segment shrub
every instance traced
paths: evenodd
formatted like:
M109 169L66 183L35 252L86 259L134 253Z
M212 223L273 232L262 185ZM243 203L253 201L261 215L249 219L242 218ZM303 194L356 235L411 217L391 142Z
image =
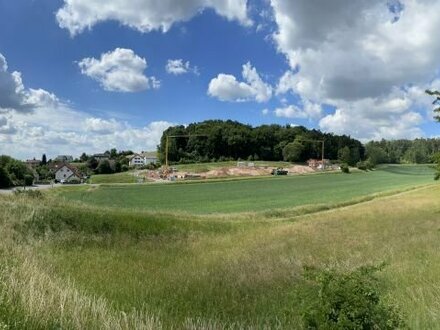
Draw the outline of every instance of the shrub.
M318 271L311 269L306 270L305 274L305 278L310 281L314 289L310 294L311 303L307 306L305 306L302 315L305 328L310 329L394 329L405 326L402 317L394 306L388 304L382 299L382 295L380 281L374 274L383 268L383 265L378 267L363 267L348 273L340 273L328 270Z
M340 168L343 173L348 173L346 174L350 173L350 170L348 165L346 164L342 164L341 163Z
M369 160L365 161L366 166L368 170L373 170L375 167L374 163Z
M129 170L129 166L125 164L121 166L121 171L123 172L127 172Z
M114 172L114 170L113 170L109 160L104 159L104 160L99 161L99 163L95 171L98 174L110 174Z
M436 171L434 176L434 180L439 180L440 178L440 152L437 152L437 153L433 155L432 160L436 165L435 164L435 169Z
M4 167L0 166L0 188L8 188L12 186L12 182L10 178L8 173Z
M80 184L81 182L81 180L77 178L73 178L67 183L74 184Z
M25 174L24 177L24 185L27 186L32 186L33 184L34 178L33 176L29 174Z
M361 161L356 164L357 168L361 170L366 171L368 170L368 167L366 162Z

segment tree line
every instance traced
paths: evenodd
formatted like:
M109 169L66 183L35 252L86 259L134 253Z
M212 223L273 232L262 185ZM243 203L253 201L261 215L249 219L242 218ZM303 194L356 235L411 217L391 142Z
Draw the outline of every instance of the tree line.
M312 158L321 159L322 145L320 141L325 141L324 158L329 159L338 159L342 153L347 164L354 165L365 158L365 149L361 142L346 135L337 135L330 133L325 133L314 129L310 130L302 126L263 125L255 127L230 120L225 121L219 120L209 120L198 123L193 123L187 126L173 126L164 131L158 148L161 162L165 163L166 143L167 136L187 136L169 138L168 159L171 163L207 162L231 160L255 160L278 161L304 162Z
M164 131L158 149L161 162L165 162L167 136L169 136L168 159L171 164L233 160L256 160L302 162L312 158L321 159L322 145L320 141L324 141L324 158L337 161L344 164L369 168L381 163L402 164L423 164L436 162L437 153L440 152L440 139L428 138L420 138L413 140L408 139L371 141L364 145L359 141L347 135L337 135L330 133L324 133L315 129L310 130L302 126L263 125L256 127L240 123L236 121L209 120L198 123L193 123L187 126L173 126Z
M107 158L103 159L98 159L92 155L87 155L86 153L82 153L79 159L75 159L73 163L78 163L78 169L83 173L87 175L96 174L109 174L123 172L129 170L129 159L126 157L134 154L133 151L119 151L115 148L106 151L102 154Z
M368 142L365 146L366 152L366 157L376 164L384 163L399 164L423 164L435 162L437 153L440 152L440 139L436 139L432 138L428 139L419 138L414 140L407 140L403 139L399 140L385 140Z

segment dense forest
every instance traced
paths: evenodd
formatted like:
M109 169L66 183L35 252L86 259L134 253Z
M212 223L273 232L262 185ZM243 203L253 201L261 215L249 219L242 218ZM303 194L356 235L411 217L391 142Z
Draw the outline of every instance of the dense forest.
M325 133L315 129L311 130L301 126L264 125L255 127L234 121L211 120L184 126L172 126L163 133L159 147L160 160L164 164L165 154L166 136L186 135L186 137L174 137L169 139L169 153L168 158L171 163L181 163L235 160L258 160L304 162L311 158L321 158L321 140L325 143L324 158L334 160L354 166L360 161L368 161L372 166L383 163L429 163L434 162L435 155L440 151L440 139L391 140L371 141L364 145L359 141L348 136Z
M321 158L321 140L325 141L324 158L329 159L337 159L343 157L346 162L352 165L365 158L365 150L361 142L346 135L340 136L322 132L318 130L310 130L301 126L264 125L255 127L234 121L211 120L184 126L176 126L168 128L162 136L159 151L162 163L164 163L165 156L166 136L193 135L189 137L178 137L169 139L168 159L172 163L201 162L229 160L259 160L278 161L283 160L295 162L303 162L311 158Z
M365 145L366 151L366 157L370 159L376 164L383 163L393 163L397 164L401 163L416 164L430 163L435 162L436 153L440 152L440 139L431 138L431 139L399 140L395 140L387 141L389 140L374 141L370 142Z

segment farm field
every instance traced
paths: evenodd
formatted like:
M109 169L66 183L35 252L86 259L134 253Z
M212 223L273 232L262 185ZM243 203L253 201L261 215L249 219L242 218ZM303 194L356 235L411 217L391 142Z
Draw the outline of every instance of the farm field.
M141 185L88 187L68 187L58 192L62 197L94 205L154 211L168 211L185 212L197 214L269 211L283 209L290 209L306 205L315 205L342 203L369 195L410 188L414 186L432 183L433 175L433 170L426 165L414 166L399 166L389 165L370 172L354 172L348 175L343 173L310 175L286 177L275 177L252 179L219 181L213 182Z
M288 217L260 212L249 218L241 214L198 216L153 212L67 202L55 195L35 196L0 196L0 228L4 237L0 242L0 324L15 324L15 328L96 328L100 327L125 329L140 328L146 329L175 328L197 329L216 328L303 328L303 309L319 295L316 290L303 276L305 267L349 272L361 266L387 263L378 276L383 286L385 302L397 305L407 326L412 329L434 329L440 324L438 275L440 271L440 186L434 183L428 169L421 167L388 167L370 174L389 179L389 190L427 184L431 185L353 205L311 214ZM396 185L392 175L400 176L403 186ZM336 178L340 175L327 175Z
M120 172L122 173L108 174L104 174L92 175L88 181L92 184L102 184L123 183L136 183L136 178L133 174L133 172Z

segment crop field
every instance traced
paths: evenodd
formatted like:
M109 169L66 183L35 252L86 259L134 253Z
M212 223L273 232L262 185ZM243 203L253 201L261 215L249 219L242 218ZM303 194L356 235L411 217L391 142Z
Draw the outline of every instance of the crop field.
M427 166L393 166L389 165L370 172L357 172L349 174L336 173L332 174L279 177L195 183L159 184L122 186L80 187L68 187L59 194L66 198L96 205L157 211L181 211L198 214L215 213L254 212L296 208L300 206L310 205L342 203L368 195L409 188L418 185L432 183L433 170Z
M127 201L142 190L125 197L124 190L102 190L110 195L98 198L101 188L91 193L74 187L59 194L28 194L0 196L0 328L147 329L182 329L305 328L304 313L319 298L318 289L305 275L307 269L326 270L349 273L363 266L385 264L377 276L380 282L381 302L395 306L408 329L435 329L440 323L440 288L438 280L440 270L440 186L433 181L432 170L423 166L388 166L369 173L314 175L297 177L186 184L123 186L127 194L131 189L146 189L143 198L153 192L160 194L176 189L171 196L159 196L175 203L178 207L167 207L164 201L157 210L144 205L146 199L138 199L136 204L125 205L120 199ZM297 214L281 211L292 207L291 200L300 198L296 190L305 191L311 200L303 199L292 206L327 204L327 210L313 209ZM223 210L220 205L185 204L186 194L196 194L207 204L212 203L204 195L211 193L219 199L226 190L230 196L222 196ZM250 187L258 187L271 193L254 192L254 206L246 198L238 206L232 200ZM271 189L271 184L294 196L277 204L282 196ZM357 204L341 206L349 200L356 200ZM258 205L267 199L266 208ZM280 213L275 212L276 206L282 207ZM234 196L234 189L241 191ZM219 193L217 186L224 187Z

